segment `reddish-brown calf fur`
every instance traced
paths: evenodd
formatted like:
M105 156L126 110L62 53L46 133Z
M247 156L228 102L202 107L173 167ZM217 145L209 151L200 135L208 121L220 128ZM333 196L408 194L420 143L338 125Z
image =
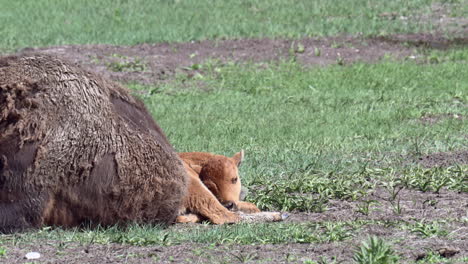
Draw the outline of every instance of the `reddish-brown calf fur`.
M202 217L216 224L231 223L239 221L239 216L225 208L230 207L235 211L239 211L247 213L256 213L260 211L254 204L247 202L240 201L241 183L238 172L238 167L241 163L243 158L243 150L232 157L227 157L220 155L215 155L210 153L198 152L179 153L189 176L189 189L181 211L181 215L177 217L176 222L199 222Z

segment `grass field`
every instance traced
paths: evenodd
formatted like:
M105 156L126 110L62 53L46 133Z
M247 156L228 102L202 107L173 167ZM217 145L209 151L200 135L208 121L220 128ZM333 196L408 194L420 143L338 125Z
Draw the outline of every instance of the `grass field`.
M60 241L65 246L74 242L84 246L91 241L98 244L120 243L138 246L161 245L174 245L190 242L212 244L326 243L351 240L369 226L389 226L388 219L374 220L365 218L384 204L373 203L370 194L380 188L387 188L389 193L397 187L431 193L445 190L467 193L467 166L425 169L411 162L421 156L436 152L449 152L466 148L467 122L453 118L446 118L432 125L425 124L421 117L455 112L458 116L467 116L467 98L468 71L465 65L466 51L456 58L446 63L421 65L411 62L384 61L375 65L357 64L349 67L335 66L325 68L305 69L293 61L260 67L256 65L214 65L210 63L200 66L207 69L202 88L198 80L185 80L183 76L163 86L153 87L129 85L145 102L178 150L182 151L201 150L230 155L242 148L246 151L247 160L241 171L244 182L251 190L249 198L263 209L296 212L327 212L329 200L356 201L355 213L364 216L356 220L299 222L279 224L248 224L220 227L197 227L185 229L172 228L134 227L126 231L114 228L83 231L46 230L14 238L18 245L29 244L37 240L48 239ZM399 230L419 233L424 237L448 237L453 231L449 225L466 223L467 219L393 219L389 224ZM391 203L393 215L403 215L395 204ZM0 241L11 242L12 237L4 237Z
M0 49L9 50L23 47L68 44L104 43L113 44L131 44L167 41L174 42L221 38L272 37L298 38L308 36L327 36L346 33L350 34L381 35L396 33L425 32L433 30L434 24L423 17L431 12L432 3L439 3L431 0L421 0L369 1L365 0L331 1L324 0L310 1L297 0L293 1L275 0L233 1L213 0L136 0L102 1L94 0L84 1L60 0L18 1L0 0L0 24L5 26L0 27ZM442 2L457 5L448 15L466 17L468 10L463 1L451 0Z
M468 263L467 249L468 217L466 210L468 195L468 167L464 161L468 147L468 50L466 46L455 46L446 50L419 49L419 60L399 60L388 57L376 63L337 64L324 67L306 67L292 58L278 62L238 63L207 60L186 71L179 71L169 80L157 85L125 83L142 99L178 151L206 151L230 155L244 148L247 157L241 168L242 182L250 191L247 199L265 210L291 212L290 220L280 223L216 226L208 225L159 227L141 226L65 230L48 228L16 235L0 235L0 261L14 261L26 251L43 250L52 263L96 263L87 253L94 252L101 262L111 254L118 263L194 263L248 263L401 263ZM287 1L281 0L263 1L182 1L12 1L0 0L0 25L9 25L0 29L0 54L25 47L91 43L128 44L232 38L331 36L345 34L384 35L401 33L430 32L435 26L424 17L433 15L434 6L444 4L444 12L453 17L468 17L466 1L431 1L427 0L397 1ZM459 249L453 258L439 251L441 244ZM388 14L394 14L396 18L389 19ZM262 250L273 253L261 255Z

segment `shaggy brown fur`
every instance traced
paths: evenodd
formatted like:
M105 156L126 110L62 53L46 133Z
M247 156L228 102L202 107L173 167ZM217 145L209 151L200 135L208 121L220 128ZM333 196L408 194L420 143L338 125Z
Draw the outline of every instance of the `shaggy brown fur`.
M132 221L152 223L170 223L174 221L186 191L186 173L180 160L162 131L154 121L141 102L133 97L122 87L54 57L36 54L0 58L0 232L10 232L45 225L75 226L87 222L109 225Z
M260 211L254 204L247 202L240 201L241 183L238 171L238 167L241 163L243 159L243 150L231 158L220 155L216 155L209 153L199 152L179 153L180 156L190 177L189 191L185 200L181 211L181 215L177 217L176 221L181 223L194 222L198 222L204 218L209 220L213 223L218 224L237 222L241 219L238 214L233 213L229 210L247 213L259 213Z

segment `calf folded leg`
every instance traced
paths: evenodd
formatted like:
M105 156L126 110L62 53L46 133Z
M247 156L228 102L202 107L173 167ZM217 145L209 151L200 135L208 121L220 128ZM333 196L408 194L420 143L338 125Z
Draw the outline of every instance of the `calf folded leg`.
M176 221L176 223L196 223L201 222L202 219L199 216L195 214L183 214L185 215L181 215L177 216Z
M198 214L215 224L233 223L238 222L240 218L237 214L232 212L225 208L207 188L203 184L199 179L189 174L189 190L184 202L184 205L187 210L194 214ZM185 218L178 218L178 220L188 220Z
M237 211L240 211L246 213L257 213L261 212L255 204L249 202L239 201L237 202L236 203L236 207Z

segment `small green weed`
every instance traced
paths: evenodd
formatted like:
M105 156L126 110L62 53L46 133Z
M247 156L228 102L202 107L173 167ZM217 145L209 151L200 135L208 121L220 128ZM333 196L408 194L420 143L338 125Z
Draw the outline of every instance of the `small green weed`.
M391 202L391 205L394 213L398 215L401 215L403 212L403 208L401 206L400 199L396 200L395 202L395 200Z
M360 176L356 173L343 175L331 173L323 173L317 172L299 176L292 176L287 179L281 180L275 179L275 180L263 182L258 186L252 185L255 190L255 195L249 199L254 202L260 207L269 210L292 211L292 210L314 212L322 212L326 210L326 205L329 199L336 199L355 200L367 194L367 190L373 186L368 182L364 176Z
M353 236L352 231L352 227L351 229L349 225L341 223L328 222L324 224L323 234L322 232L320 239L320 242L327 242L342 241Z
M462 46L458 49L453 49L448 51L432 50L433 49L422 50L421 52L425 59L427 63L443 63L461 61L468 61L468 53L466 52L467 48L463 46ZM456 44L453 45L456 46Z
M340 263L342 262L338 262L336 257L333 257L329 260L327 257L321 256L319 260L318 261L308 260L304 260L302 264L335 264Z
M417 261L418 264L439 264L444 263L449 264L464 263L468 263L468 257L460 258L446 258L442 256L438 253L433 251L429 251L424 258Z
M293 41L289 49L289 54L290 58L294 61L296 60L296 54L304 53L305 51L305 47L302 43Z
M387 264L398 263L399 257L396 255L391 247L384 243L384 241L377 237L373 236L368 239L368 242L363 242L361 246L357 249L354 255L353 259L355 263L364 264Z
M321 55L321 49L317 47L315 47L314 50L314 54L316 57L320 57Z
M394 202L397 199L398 195L403 188L404 187L400 185L396 179L387 179L387 181L382 181L381 184L387 191L389 194L389 198L387 199L386 200L390 202ZM390 170L389 175L391 175L394 173L391 171Z
M378 204L378 201L374 200L362 200L358 205L357 212L361 213L362 214L367 216L371 212L371 208L370 208L372 204Z
M403 176L399 180L404 186L417 189L423 192L432 191L438 193L444 187L463 192L468 192L468 166L451 166L453 167L443 168L438 167L429 169L419 168L410 168L403 171Z
M114 61L107 63L107 68L112 71L117 72L122 72L126 71L133 72L145 71L146 66L145 65L141 59L135 58L131 58L121 55L117 54L113 54L113 57L117 58L117 61Z
M429 237L436 236L443 237L448 235L448 231L442 228L442 226L437 222L427 222L423 219L421 220L416 222L412 224L409 224L406 228L412 232L417 234L423 237Z
M337 258L334 256L329 259L327 257L321 256L319 260L318 259L317 264L337 264L342 262L338 262Z
M244 253L240 252L238 253L230 253L230 255L234 257L236 259L241 263L247 263L257 258L258 258L258 256L255 252L253 253Z
M338 53L338 56L336 60L336 64L341 66L345 65L345 61L343 57Z

